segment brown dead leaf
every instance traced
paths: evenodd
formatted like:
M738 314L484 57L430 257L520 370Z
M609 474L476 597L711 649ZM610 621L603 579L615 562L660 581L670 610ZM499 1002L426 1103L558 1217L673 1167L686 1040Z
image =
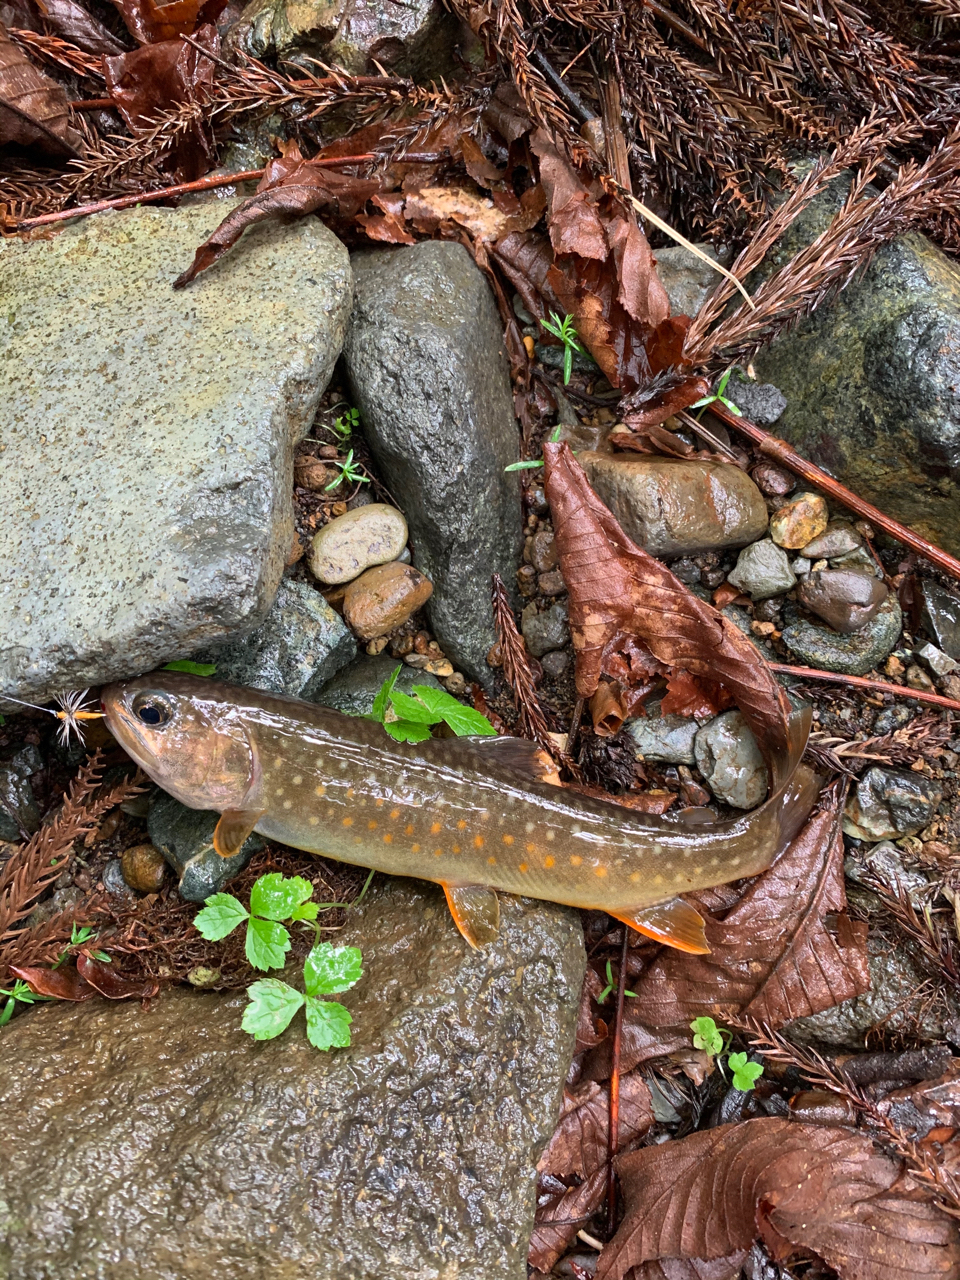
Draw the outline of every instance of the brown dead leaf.
M627 1213L615 1237L601 1255L596 1280L620 1280L630 1268L663 1259L716 1259L750 1247L759 1236L775 1259L784 1259L801 1251L812 1253L837 1271L842 1280L914 1280L917 1276L953 1280L960 1276L960 1236L957 1224L944 1214L903 1173L900 1163L881 1153L865 1135L842 1129L796 1123L778 1118L760 1118L703 1131L663 1145L626 1154L618 1162Z
M667 679L667 692L661 702L661 713L702 718L712 717L733 705L733 699L727 690L715 681L693 675L681 668L676 668Z
M769 761L783 760L789 748L788 705L778 683L757 650L732 622L694 594L662 564L633 543L592 489L567 444L545 444L545 486L553 517L562 573L568 588L570 624L576 656L576 688L583 698L592 697L603 674L621 680L625 653L638 636L658 661L671 667L681 667L693 676L721 683L742 711Z
M123 53L125 48L100 21L73 0L36 0L36 6L42 18L44 26L53 34L74 44L87 53L112 55Z
M8 972L26 982L36 994L66 1001L79 1002L93 998L98 992L73 967L53 969L11 965Z
M748 1254L746 1250L740 1250L724 1258L707 1260L697 1259L661 1259L645 1263L631 1270L629 1280L738 1280Z
M960 1059L953 1059L950 1069L936 1080L925 1080L888 1092L877 1104L878 1109L901 1130L916 1140L923 1140L934 1130L943 1128L960 1129Z
M621 402L621 412L627 425L634 430L657 425L666 421L669 417L690 406L710 392L710 384L707 379L665 370L639 387Z
M72 125L68 100L61 86L33 66L24 53L10 38L5 27L0 22L0 145L11 144L36 149L57 158L69 158L79 154L83 145L81 136Z
M159 5L153 0L113 0L132 36L142 45L162 42L194 33L207 0L175 0L171 3ZM225 3L205 15L208 21L213 22Z
M840 795L835 786L824 793L819 808L764 875L756 879L722 921L707 919L705 930L711 954L695 957L670 950L662 953L638 980L636 1006L643 1021L652 1026L687 1026L696 1016L709 1015L719 1019L739 1012L775 1028L795 1018L812 1015L869 990L870 980L866 947L866 925L846 918ZM833 932L825 922L829 913L842 913Z
M77 956L76 965L80 977L102 996L112 1000L153 998L159 991L159 985L156 981L129 979L120 974L112 963L105 963L82 952Z
M606 1169L597 1169L586 1181L537 1204L537 1215L528 1250L528 1262L536 1271L548 1271L566 1251L579 1230L584 1227L602 1202L607 1180Z

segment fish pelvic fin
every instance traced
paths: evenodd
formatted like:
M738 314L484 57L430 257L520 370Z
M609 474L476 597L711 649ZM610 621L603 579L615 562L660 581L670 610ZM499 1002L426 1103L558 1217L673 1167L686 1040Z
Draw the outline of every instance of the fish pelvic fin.
M265 814L267 810L224 810L214 830L213 842L216 853L223 858L228 858L237 854L253 831L257 823Z
M608 911L610 915L633 928L643 935L687 953L694 954L706 954L711 952L705 935L703 918L696 910L679 896L665 902L632 912Z
M499 900L495 890L484 886L454 886L441 882L452 917L460 933L472 948L477 949L493 941L498 934L500 917Z

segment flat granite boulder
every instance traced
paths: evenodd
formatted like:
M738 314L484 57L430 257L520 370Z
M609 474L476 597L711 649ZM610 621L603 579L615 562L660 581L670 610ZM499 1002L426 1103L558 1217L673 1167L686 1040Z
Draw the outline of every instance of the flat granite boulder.
M5 1121L0 1137L0 1275L6 1280L252 1280L523 1280L535 1206L536 1161L554 1126L571 1054L585 957L579 919L566 908L503 896L501 935L487 950L471 951L455 930L439 890L420 882L383 879L336 939L363 948L364 975L357 987L339 997L354 1016L352 1047L321 1054L307 1043L301 1017L278 1040L256 1043L239 1029L245 998L169 988L145 1011L136 1002L41 1006L6 1027L1 1041L0 1100Z
M0 241L0 508L0 689L20 698L45 699L61 687L75 688L133 675L257 626L273 600L292 537L292 452L311 421L340 350L351 303L352 277L346 248L316 219L256 227L213 269L181 293L170 286L233 203L213 200L176 209L146 208L98 215L48 241Z

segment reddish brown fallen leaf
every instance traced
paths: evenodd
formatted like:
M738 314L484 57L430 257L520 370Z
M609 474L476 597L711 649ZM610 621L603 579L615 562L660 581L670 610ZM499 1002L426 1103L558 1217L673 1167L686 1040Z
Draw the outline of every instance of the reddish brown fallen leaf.
M749 1248L758 1236L777 1260L808 1250L837 1271L842 1280L914 1280L917 1276L953 1280L960 1274L960 1235L957 1223L941 1212L904 1174L900 1163L881 1153L865 1135L842 1129L796 1123L778 1118L760 1118L699 1132L683 1139L624 1155L618 1164L627 1212L617 1234L600 1256L596 1280L620 1280L630 1268L664 1258L715 1259Z
M578 1012L575 1051L575 1055L599 1044L606 1037L596 1028L592 1006L592 1001L597 999L603 990L601 979L595 970L588 966L583 984Z
M539 1174L568 1178L574 1174L585 1180L581 1185L539 1207L528 1258L530 1265L548 1271L565 1250L587 1218L599 1207L605 1192L610 1099L609 1089L591 1081L565 1092L559 1123L537 1166ZM644 1134L653 1123L650 1091L643 1077L636 1073L623 1076L620 1083L619 1136L621 1146Z
M671 1258L647 1262L632 1270L630 1280L735 1280L741 1273L748 1251L740 1250L727 1257L708 1260Z
M124 47L101 22L73 0L36 0L36 5L45 26L51 33L89 53L114 55L124 53Z
M152 980L137 980L125 978L118 973L114 965L102 962L81 952L77 957L77 970L83 979L102 996L112 1000L152 998L159 992L159 984Z
M26 982L36 994L53 997L57 999L76 1002L84 1001L93 998L97 993L96 989L85 980L76 968L70 967L50 969L10 965L10 973Z
M691 1035L688 1027L678 1031L670 1029L656 1029L645 1026L638 1022L624 1022L621 1035L621 1070L625 1075L641 1063L665 1056L679 1049L690 1045ZM582 1066L581 1079L601 1081L609 1079L612 1061L611 1038L607 1037L590 1052ZM627 1001L625 1007L628 1012L637 1004L633 999Z
M713 601L717 609L723 609L728 605L736 601L745 600L749 602L749 598L743 596L739 589L728 582L723 582L717 587L713 593Z
M939 1128L960 1128L960 1059L953 1059L950 1070L937 1079L926 1080L891 1091L877 1102L878 1109L911 1138L922 1140Z
M740 1012L776 1028L793 1019L820 1012L870 989L865 924L846 919L840 798L836 788L830 788L800 833L767 871L752 884L722 921L707 919L705 931L711 950L706 956L690 956L663 952L638 980L636 1007L650 1026L686 1026L697 1016L708 1015L718 1019ZM841 913L835 932L828 930L825 917L830 913Z
M193 33L206 0L174 0L170 4L159 5L153 0L113 0L132 36L142 45L157 43ZM209 15L208 20L212 22L224 5L220 5L217 11Z
M576 688L583 698L592 697L603 674L622 680L623 650L639 636L659 662L723 684L747 719L768 761L783 763L789 747L788 706L783 692L758 651L731 621L696 596L659 562L628 539L614 517L593 491L567 444L545 444L545 486L553 517L561 567L569 593L570 624L576 656Z
M625 397L621 403L621 415L625 423L634 431L666 422L668 418L710 393L710 384L707 379L683 374L673 370L665 371L640 385L636 391Z
M713 717L734 704L730 693L715 681L696 677L681 668L673 671L667 680L667 692L661 702L661 713L702 718Z
M51 156L66 158L78 155L83 145L81 136L72 126L68 100L61 86L33 66L24 53L10 38L5 27L0 22L0 145L9 143L35 148Z

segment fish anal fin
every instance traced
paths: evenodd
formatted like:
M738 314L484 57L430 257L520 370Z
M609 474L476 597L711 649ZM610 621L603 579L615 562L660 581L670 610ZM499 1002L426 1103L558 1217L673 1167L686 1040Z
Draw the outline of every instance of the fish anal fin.
M264 815L267 810L224 810L215 828L213 839L214 848L219 857L228 858L237 854L253 831L257 823Z
M706 954L711 952L705 935L703 918L696 910L681 898L677 897L664 902L632 912L608 911L610 915L650 938L690 954Z
M476 949L493 941L499 930L499 900L495 890L484 886L456 886L442 883L448 906L458 930L472 948Z

